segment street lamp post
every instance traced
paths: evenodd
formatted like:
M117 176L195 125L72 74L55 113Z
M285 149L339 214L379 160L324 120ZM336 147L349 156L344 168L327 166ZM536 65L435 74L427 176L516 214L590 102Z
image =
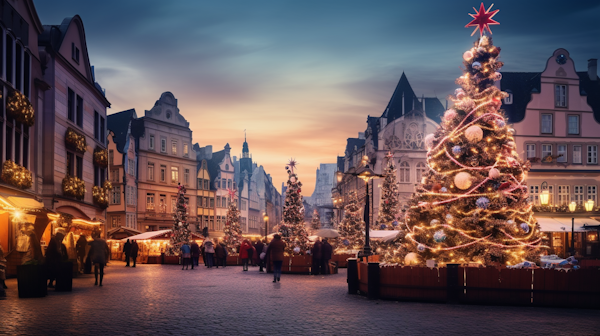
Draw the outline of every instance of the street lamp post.
M266 212L264 213L263 214L263 218L265 225L265 241L267 240L268 230L268 220L269 218Z
M574 246L574 217L572 217L572 225L571 240L571 244L570 255L573 256L574 254L575 249ZM572 214L576 209L576 207L577 205L575 201L572 201L569 205L569 209L571 212Z

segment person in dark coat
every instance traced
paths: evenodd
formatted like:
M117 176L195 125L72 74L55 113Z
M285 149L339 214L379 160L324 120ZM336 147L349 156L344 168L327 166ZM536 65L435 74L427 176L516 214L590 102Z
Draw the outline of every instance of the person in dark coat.
M311 250L312 258L312 266L311 271L312 275L318 275L321 273L320 270L322 262L322 243L321 243L319 238L317 238Z
M191 245L190 246L191 250L192 262L192 269L199 264L200 248L196 241L192 241Z
M260 239L254 244L254 248L256 252L254 257L255 263L259 265L259 272L263 272L263 261L260 257L263 251L264 245L261 241Z
M127 240L123 247L123 252L125 255L126 267L130 267L131 248L132 244L130 242L128 238Z
M133 261L133 266L131 267L136 267L136 261L138 254L139 248L138 243L134 240L132 240L131 248L130 251L130 255Z
M329 274L329 261L331 260L333 252L332 246L329 243L327 238L324 238L322 244L321 250L322 254L322 265L321 270L323 274Z
M77 257L79 264L78 264L80 272L83 273L83 271L85 264L85 260L86 250L88 243L85 235L82 234L77 241L76 246Z
M227 263L227 256L228 258L229 251L226 244L223 242L220 243L220 244L223 248L224 253L224 257L222 259L222 267L225 268Z
M287 244L282 240L280 235L276 234L271 242L268 247L269 257L273 262L274 270L274 278L273 283L280 281L281 273L281 269L284 257L284 251Z
M68 260L68 257L66 247L62 242L65 236L61 233L57 233L54 237L50 239L46 252L45 258L45 262L47 267L47 272L49 281L48 286L50 288L54 288L54 282L61 262Z
M90 249L89 254L94 266L95 281L95 285L103 286L104 268L108 260L109 249L107 244L105 240L101 239L99 233L94 233L94 240L90 244Z
M222 244L216 244L215 247L215 257L216 259L215 264L217 269L220 266L218 265L222 265L222 259L225 258L225 253L224 248Z

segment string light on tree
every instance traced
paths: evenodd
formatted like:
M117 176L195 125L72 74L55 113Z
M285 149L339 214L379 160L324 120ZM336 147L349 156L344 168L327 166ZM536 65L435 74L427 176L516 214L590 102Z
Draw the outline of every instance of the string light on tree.
M383 173L384 177L381 193L381 204L378 219L379 227L374 227L375 223L371 223L372 229L391 230L396 229L396 225L393 225L394 220L395 221L399 211L399 186L396 177L396 168L393 162L393 154L389 151L386 156L387 161L387 165Z
M240 225L240 213L237 208L237 204L235 200L235 190L229 189L228 188L229 200L227 215L226 220L223 230L224 234L223 240L228 250L230 255L237 253L237 247L241 246L242 238L242 229Z
M186 190L185 186L179 184L178 187L176 207L173 214L173 227L170 241L170 245L166 252L167 255L174 255L178 254L182 245L190 240L191 231L189 229L189 224L187 218L187 203L185 198Z

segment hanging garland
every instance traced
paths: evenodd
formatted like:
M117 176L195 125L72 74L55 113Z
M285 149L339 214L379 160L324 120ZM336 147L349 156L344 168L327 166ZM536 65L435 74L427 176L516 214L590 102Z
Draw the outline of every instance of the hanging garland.
M80 200L84 198L86 190L85 189L85 182L77 177L72 177L67 174L62 182L63 194L67 196L75 197L75 198Z
M72 148L78 151L83 153L85 152L87 147L86 138L85 136L79 133L73 129L74 128L69 127L66 132L65 138L65 142L67 146Z
M94 162L95 165L102 167L108 167L108 151L107 149L103 149L100 147L96 147L93 154Z
M26 168L15 163L11 160L6 160L3 165L1 177L3 181L21 189L26 189L31 188L32 184L32 173Z
M112 188L112 186L111 182L107 181L105 181L102 187L98 186L94 186L92 191L93 193L93 201L97 204L103 209L107 208L109 204L109 192Z
M14 118L16 122L23 124L29 127L33 126L35 121L35 115L34 110L31 104L25 95L20 92L15 90L9 95L7 102L6 110L7 116Z

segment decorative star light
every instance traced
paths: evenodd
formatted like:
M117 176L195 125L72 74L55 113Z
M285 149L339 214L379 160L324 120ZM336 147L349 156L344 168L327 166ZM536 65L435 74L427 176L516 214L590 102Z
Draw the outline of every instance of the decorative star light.
M293 174L294 170L294 169L298 163L297 162L295 159L291 158L288 164L287 164Z
M479 11L473 7L476 13L474 14L468 14L474 19L464 27L466 28L475 26L476 28L471 35L472 37L479 28L480 36L482 36L486 28L491 35L492 32L488 25L499 25L499 23L491 18L500 11L498 10L490 11L493 5L493 3L486 11L483 3L482 2Z
M229 189L228 188L228 192L230 199L234 199L235 195L235 190Z

